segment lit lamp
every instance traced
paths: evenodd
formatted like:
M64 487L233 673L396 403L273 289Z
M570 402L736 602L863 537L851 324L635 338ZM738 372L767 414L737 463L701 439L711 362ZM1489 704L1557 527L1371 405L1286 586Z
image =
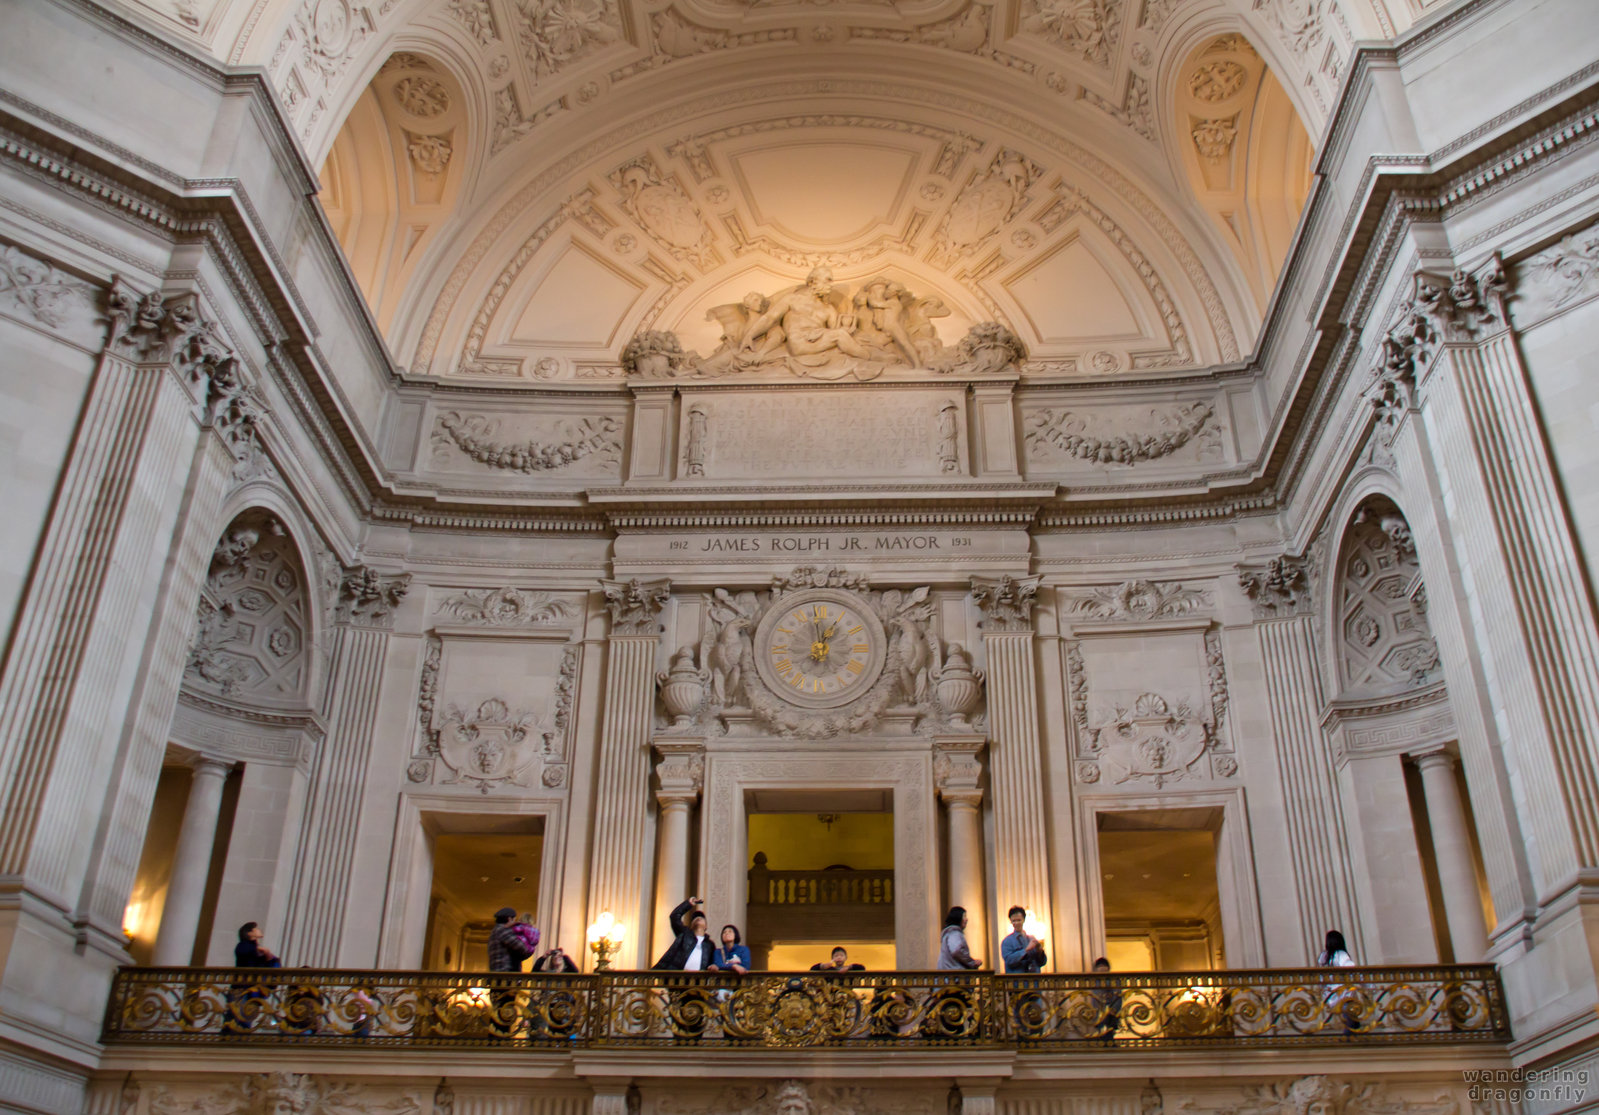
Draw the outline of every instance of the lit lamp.
M590 949L596 957L594 971L607 971L610 967L610 957L620 949L626 933L625 925L615 919L609 911L603 911L595 922L588 927L587 934Z
M1023 932L1035 939L1041 941L1046 940L1047 924L1029 914L1025 917L1023 925Z

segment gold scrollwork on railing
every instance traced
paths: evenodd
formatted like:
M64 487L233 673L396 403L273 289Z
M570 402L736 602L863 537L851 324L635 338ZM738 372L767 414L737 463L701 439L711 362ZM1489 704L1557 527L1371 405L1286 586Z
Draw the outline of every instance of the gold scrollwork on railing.
M998 976L980 973L707 973L627 972L575 975L123 968L113 986L104 1035L107 1042L176 1043L231 1041L547 1047L703 1044L759 1048L878 1048L891 1045L1009 1046L1027 1050L1081 1050L1207 1044L1286 1047L1328 1039L1368 1043L1505 1040L1510 1036L1502 989L1495 968L1482 966L1066 976Z

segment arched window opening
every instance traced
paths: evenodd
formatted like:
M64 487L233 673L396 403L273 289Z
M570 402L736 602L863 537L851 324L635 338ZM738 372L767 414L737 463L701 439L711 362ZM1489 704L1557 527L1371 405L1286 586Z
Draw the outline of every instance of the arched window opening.
M405 281L449 212L459 188L460 147L466 132L466 101L459 85L444 68L416 53L398 52L385 61L344 122L320 171L323 182L321 201L359 285L381 327L391 325Z
M1193 52L1180 70L1175 102L1176 130L1193 194L1215 222L1238 261L1258 305L1264 309L1284 262L1311 184L1312 142L1280 83L1242 34L1228 34L1211 39Z

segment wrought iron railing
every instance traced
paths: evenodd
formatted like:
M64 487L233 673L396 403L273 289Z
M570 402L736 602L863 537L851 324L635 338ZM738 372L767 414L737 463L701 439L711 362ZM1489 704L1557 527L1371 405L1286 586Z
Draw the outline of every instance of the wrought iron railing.
M1112 976L999 976L983 973L751 973L740 978L721 973L624 972L574 975L227 969L123 968L113 984L104 1030L106 1042L181 1044L218 1042L530 1047L715 1045L756 1048L872 1048L925 1045L1000 1046L1062 1052L1181 1046L1287 1046L1331 1042L1371 1044L1509 1040L1508 1016L1497 971L1490 966L1119 974Z

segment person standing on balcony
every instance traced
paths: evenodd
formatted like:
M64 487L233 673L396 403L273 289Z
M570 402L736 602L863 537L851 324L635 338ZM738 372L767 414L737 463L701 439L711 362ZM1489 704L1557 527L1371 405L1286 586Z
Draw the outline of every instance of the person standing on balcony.
M820 972L836 972L865 971L864 965L858 963L852 964L848 962L847 950L842 946L837 946L832 950L830 962L819 962L811 967L811 971Z
M516 922L517 912L508 906L495 912L495 927L491 932L487 942L488 964L490 972L516 972L521 970L521 965L533 952L533 946L529 945L524 927ZM532 941L537 942L536 930Z
M1325 1001L1331 1012L1336 1012L1341 1019L1345 1034L1358 1032L1364 1024L1364 1008L1365 990L1358 984L1340 982L1335 984L1330 979ZM1356 967L1356 963L1349 951L1342 933L1337 930L1329 930L1326 935L1322 953L1317 957L1316 966L1330 968Z
M941 947L937 965L938 970L959 970L976 969L982 966L981 960L971 956L965 933L968 919L965 907L955 906L950 908L945 918L941 938Z
M730 924L724 926L721 932L721 946L714 951L712 962L708 970L731 972L741 975L747 973L752 966L752 956L749 948L741 944L741 935L737 927Z
M715 947L707 933L707 919L698 907L700 898L690 897L669 912L669 925L675 938L653 967L658 970L704 971L711 968Z
M488 965L491 972L501 973L520 972L522 963L532 954L534 946L529 944L521 926L516 923L517 914L513 908L503 907L495 913L495 928L491 931L487 943ZM491 991L492 1010L488 1021L491 1032L497 1036L508 1037L515 1033L517 1023L516 991L500 988Z
M225 1033L241 1033L250 1031L265 1007L267 992L264 984L234 983L230 989L223 1029ZM240 968L278 968L282 965L279 958L260 944L264 933L256 922L250 921L240 927L235 952L236 966Z
M575 973L579 971L575 961L558 946L549 950L534 961L533 970L555 974L568 973Z
M700 898L690 897L669 912L669 926L676 937L653 967L658 970L700 972L712 969L715 948L707 932L707 919L699 908ZM702 1037L710 1010L710 996L699 986L679 987L669 989L669 1005L666 1022L674 1038L694 1041Z
M1047 962L1047 955L1043 942L1027 933L1024 928L1027 912L1022 906L1012 906L1007 914L1014 931L1000 943L1005 972L1009 974L1034 974L1040 972Z

